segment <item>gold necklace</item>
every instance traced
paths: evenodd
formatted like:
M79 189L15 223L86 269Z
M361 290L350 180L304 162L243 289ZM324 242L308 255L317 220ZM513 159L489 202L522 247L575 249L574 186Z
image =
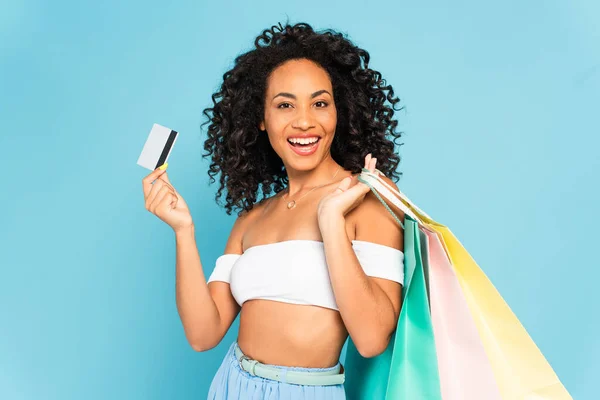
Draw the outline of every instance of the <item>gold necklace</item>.
M310 193L314 190L321 187L325 186L330 183L328 183L318 186L315 187L305 194L296 200L292 200L287 203L287 208L289 209L293 209L296 205L297 201L298 201ZM340 170L341 166L340 168L339 166L335 174L333 175L332 180L334 179L337 174ZM289 186L288 188L288 193L289 191Z

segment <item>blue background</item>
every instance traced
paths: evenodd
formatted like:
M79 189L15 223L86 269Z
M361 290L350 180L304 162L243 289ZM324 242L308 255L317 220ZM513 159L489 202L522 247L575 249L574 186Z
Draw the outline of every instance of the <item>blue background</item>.
M221 252L234 219L213 201L217 186L208 184L207 162L200 157L205 133L200 131L201 113L236 55L251 48L256 34L279 22L308 22L318 29L338 28L372 55L371 67L382 72L407 108L398 114L403 137L400 189L431 216L450 227L494 283L576 399L595 399L600 353L597 312L599 199L600 145L598 112L600 88L600 4L593 0L562 1L434 2L420 6L408 1L200 2L80 2L19 0L0 2L0 110L2 159L0 245L0 399L204 399L208 385L237 329L237 321L220 346L206 353L195 353L186 341L175 303L175 245L172 230L144 208L141 179L149 172L135 163L154 121L182 133L169 159L170 179L192 208L200 254L207 275Z

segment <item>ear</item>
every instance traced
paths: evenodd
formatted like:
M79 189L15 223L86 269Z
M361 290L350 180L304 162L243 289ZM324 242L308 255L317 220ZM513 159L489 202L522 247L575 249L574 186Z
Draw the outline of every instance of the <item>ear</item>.
M259 129L262 131L265 131L265 126L264 121L261 121L259 125Z

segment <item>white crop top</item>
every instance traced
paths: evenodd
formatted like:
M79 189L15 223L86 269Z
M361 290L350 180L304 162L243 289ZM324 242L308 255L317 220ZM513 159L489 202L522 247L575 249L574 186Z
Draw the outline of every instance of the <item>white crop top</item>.
M239 305L251 299L265 299L294 304L315 305L338 310L331 285L325 254L323 242L314 240L304 240L298 239L253 246L241 254L223 254L216 260L215 267L207 282L220 281L229 283L232 294ZM390 280L403 284L404 276L404 255L402 251L388 246L364 241L352 240L353 249L366 275Z

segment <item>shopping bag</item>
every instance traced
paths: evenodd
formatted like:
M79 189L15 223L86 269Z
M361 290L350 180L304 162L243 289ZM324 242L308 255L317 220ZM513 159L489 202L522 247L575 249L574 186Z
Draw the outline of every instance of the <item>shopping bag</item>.
M425 281L426 291L427 297L429 301L430 312L431 310L431 304L430 281L430 266L429 257L428 240L426 235L421 227L417 224L419 231L421 250L423 269Z
M451 265L438 234L425 228L420 231L424 236L427 243L431 293L430 297L433 328L436 341L436 348L442 396L443 400L501 400L499 389L494 377L490 362L487 355L457 278Z
M409 285L400 314L388 380L386 399L408 399L441 400L441 395L434 335L428 301L423 267L419 229L416 222L407 215L404 226L404 249L406 264L415 266L409 281Z
M372 358L363 358L358 352L351 339L348 344L345 361L346 373L345 387L348 400L365 399L371 400L386 399L408 399L441 400L435 350L435 346L423 271L419 237L416 223L408 217L404 220L404 268L405 277L403 295L403 303L396 330L384 353Z
M394 343L395 333L391 338L386 350L381 354L375 357L369 358L363 358L356 348L351 338L348 339L345 362L345 379L344 386L347 400L378 400L385 399Z
M571 397L556 375L552 368L530 336L496 289L463 246L446 226L436 226L436 231L440 233L449 250L451 260L490 360L503 398L508 399L571 399Z
M435 221L421 210L402 193L394 189L377 175L384 175L377 169L374 174L364 168L359 179L384 196L394 201L395 205L423 226L439 234L468 305L470 313L474 320L479 334L492 367L493 373L503 399L544 399L549 400L572 399L558 378L549 364L517 318L490 281L463 246L447 227Z
M500 400L499 390L494 378L491 367L457 279L441 242L437 234L420 225L418 232L420 239L422 262L425 282L429 281L430 290L428 290L437 357L441 392L443 400L477 400L481 399ZM393 204L398 202L398 198L393 199L394 193L390 192L378 193L375 188L371 188L380 200L384 197Z

